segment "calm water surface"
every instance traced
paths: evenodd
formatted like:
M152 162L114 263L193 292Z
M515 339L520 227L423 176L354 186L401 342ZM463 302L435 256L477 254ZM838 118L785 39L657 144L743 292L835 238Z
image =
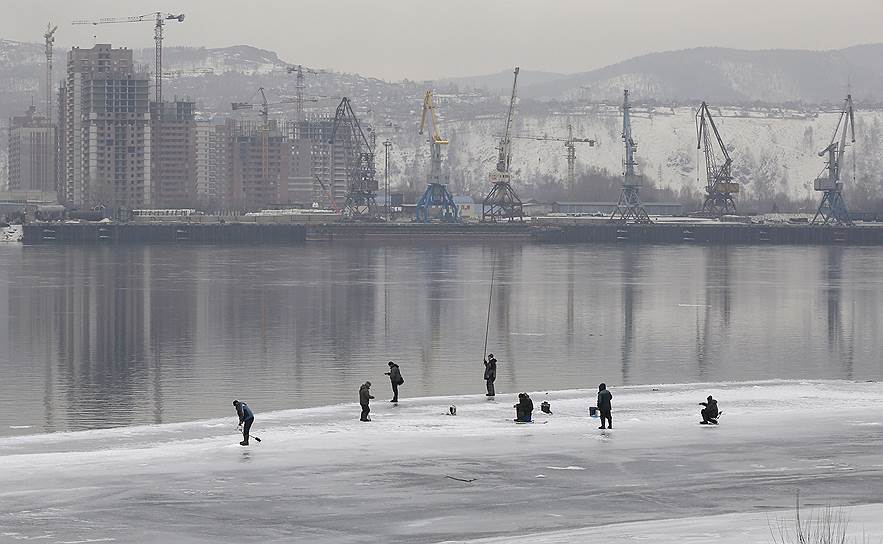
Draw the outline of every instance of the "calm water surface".
M232 415L231 399L244 398L258 411L357 401L358 384L371 379L378 401L387 396L386 361L400 361L405 379L403 397L483 392L481 361L492 267L495 271L488 349L499 359L498 392L630 384L785 378L883 379L880 333L883 329L883 248L843 247L574 246L388 245L225 246L37 247L3 244L0 252L0 435L178 421Z

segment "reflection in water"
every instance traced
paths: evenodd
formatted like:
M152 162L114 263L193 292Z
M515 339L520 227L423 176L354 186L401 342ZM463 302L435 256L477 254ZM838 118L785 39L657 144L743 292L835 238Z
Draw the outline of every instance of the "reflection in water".
M843 361L844 374L847 379L853 379L853 350L854 334L849 334L849 345L845 339L843 328L843 321L841 304L843 248L838 246L826 247L825 274L823 288L826 294L827 321L827 331L828 349L831 356ZM854 306L853 305L853 314L849 322L855 324Z
M386 360L402 361L406 379L403 392L408 397L482 392L480 350L484 340L491 268L495 273L488 349L500 359L498 386L500 393L590 387L601 381L616 382L615 370L621 366L621 384L807 377L881 379L879 286L883 281L883 249L828 247L563 246L523 245L317 245L292 247L221 247L125 246L121 247L0 247L0 412L19 414L15 425L34 425L26 432L0 427L1 434L168 422L229 415L230 398L244 398L259 411L354 401L358 385L369 378L386 395Z
M629 244L623 248L621 273L622 277L622 315L623 329L621 346L622 360L622 375L623 383L630 383L630 372L633 362L634 326L636 306L638 302L639 290L636 279L638 274L636 268L639 262L640 247Z

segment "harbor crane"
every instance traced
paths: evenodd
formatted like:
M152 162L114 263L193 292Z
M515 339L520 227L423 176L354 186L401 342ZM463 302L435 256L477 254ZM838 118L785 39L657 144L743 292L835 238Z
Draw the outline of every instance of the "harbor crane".
M563 142L566 150L565 156L567 161L567 182L568 194L572 197L575 190L576 143L588 143L590 147L596 146L596 140L587 138L577 138L573 136L573 129L572 124L568 123L567 127L568 133L566 137L551 137L547 135L540 136L518 135L513 136L513 138L534 140L539 141L546 141Z
M378 184L375 175L374 150L365 135L348 98L344 96L336 109L329 145L333 154L335 144L345 145L346 170L348 178L347 194L342 211L341 219L350 221L359 220L378 220L380 215L376 202L375 194L378 189Z
M185 18L185 14L173 14L158 12L138 16L117 18L102 18L90 20L86 19L72 21L74 25L85 24L95 25L104 24L130 23L150 21L154 21L155 61L155 102L161 105L162 99L162 52L163 28L167 21L173 21L183 22Z
M485 197L482 204L482 222L495 222L505 220L510 221L523 221L523 208L522 203L511 184L511 146L512 142L511 129L516 101L517 80L519 72L519 67L514 68L514 77L509 106L504 132L498 147L498 158L495 170L489 173L489 180L492 184L491 190Z
M54 33L58 30L58 26L53 26L50 21L47 25L47 29L44 35L45 54L47 63L46 70L46 116L48 124L52 124L52 96L53 92L52 73L52 62L54 42Z
M433 101L432 90L425 92L420 127L418 134L423 135L428 123L430 151L430 162L428 186L416 205L416 222L430 223L430 213L432 209L440 209L442 220L448 222L459 222L459 210L446 186L443 182L442 163L442 146L449 144L448 140L441 137L438 128L438 122Z
M822 172L814 181L814 190L823 192L823 196L812 223L833 224L844 226L853 226L842 195L843 184L841 178L844 154L847 146L847 133L850 137L850 143L855 143L854 120L854 112L851 94L848 93L830 144L817 154L821 157L827 156L826 164Z
M702 214L712 217L738 213L732 196L739 192L739 184L733 182L732 170L732 160L721 137L707 104L704 100L696 114L697 140L697 149L704 149L706 172L706 194L702 208ZM715 154L716 148L721 156Z
M630 115L629 92L626 88L624 92L623 107L623 120L622 139L624 144L623 179L621 194L616 208L611 216L610 221L623 223L632 222L642 224L652 223L640 199L639 190L642 183L642 176L636 174L635 169L637 163L634 157L637 150L637 142L633 139Z

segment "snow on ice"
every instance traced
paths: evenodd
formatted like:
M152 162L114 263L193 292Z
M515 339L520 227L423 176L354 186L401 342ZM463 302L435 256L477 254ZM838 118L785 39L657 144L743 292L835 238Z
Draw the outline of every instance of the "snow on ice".
M612 387L614 430L602 432L586 410L594 403L595 389L530 393L535 403L550 401L554 416L535 411L535 419L547 425L513 425L515 393L499 394L494 402L480 396L403 399L398 407L374 401L371 423L359 423L356 403L262 414L258 405L254 432L264 442L241 448L229 399L218 399L219 419L186 423L0 438L0 541L81 542L309 542L313 543L408 542L655 542L769 543L769 523L792 515L797 489L805 505L845 505L855 531L864 530L875 543L883 534L883 383L836 381L767 381L735 383ZM724 414L718 427L699 426L699 404L709 393L718 398ZM458 406L457 416L446 415L451 403Z

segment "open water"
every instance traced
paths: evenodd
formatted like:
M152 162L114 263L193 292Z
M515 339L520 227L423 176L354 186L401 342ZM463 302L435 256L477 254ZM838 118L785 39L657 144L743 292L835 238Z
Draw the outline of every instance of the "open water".
M499 360L497 392L595 387L602 380L611 385L793 378L883 379L880 335L883 329L883 247L771 246L456 245L310 244L303 246L23 246L3 243L0 256L0 435L183 421L232 414L231 399L247 400L256 412L357 401L359 384L371 379L378 402L388 399L387 360L400 362L405 380L401 397L483 392L482 357L490 293L489 349Z

